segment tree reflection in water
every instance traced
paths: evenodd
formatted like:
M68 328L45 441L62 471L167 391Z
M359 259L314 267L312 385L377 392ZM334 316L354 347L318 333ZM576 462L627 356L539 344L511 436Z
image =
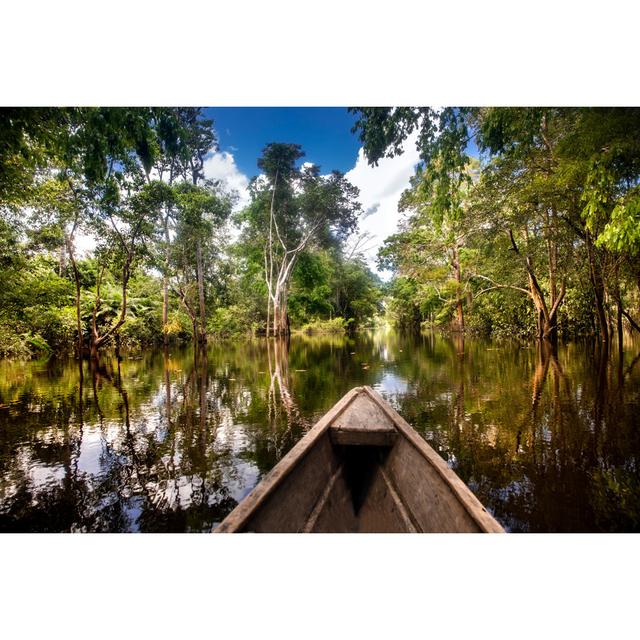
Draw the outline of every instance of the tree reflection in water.
M632 343L609 351L596 344L568 344L555 351L540 345L495 344L467 338L429 335L412 338L388 332L350 338L293 336L289 342L275 339L212 345L206 350L168 349L104 359L98 367L73 361L29 362L0 361L0 531L206 531L215 526L326 410L354 385L373 384L448 462L508 530L516 531L636 531L640 529L640 393L640 349Z

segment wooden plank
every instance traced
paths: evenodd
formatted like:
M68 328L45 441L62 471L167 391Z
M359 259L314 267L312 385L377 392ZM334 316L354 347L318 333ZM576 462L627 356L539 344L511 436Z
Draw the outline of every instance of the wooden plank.
M410 496L409 491L411 486L426 486L429 482L434 485L443 484L447 486L451 495L482 532L504 533L504 529L490 514L466 485L445 462L395 410L376 392L371 387L365 386L364 390L367 394L380 408L394 424L406 441L426 462L424 469L434 471L428 477L424 477L407 466L408 450L403 460L402 452L396 451L403 443L403 438L399 439L388 459L386 465L394 464L397 472L404 471L400 477L407 482L398 482L398 476L392 474L397 487L407 504ZM419 522L421 528L428 523ZM416 510L412 506L411 510L417 516ZM449 506L454 507L455 503L451 502ZM406 489L408 495L403 494Z
M244 525L243 530L250 532L283 533L302 532L314 508L339 466L339 461L330 442L326 430L306 455L291 470L265 499L261 505L255 509Z
M347 429L353 431L378 431L387 432L396 430L393 421L386 415L377 402L372 402L370 397L367 393L363 391L351 402L349 406L332 421L331 428L337 430Z
M373 430L371 431L359 429L349 429L343 428L339 429L329 428L331 442L336 445L359 446L370 446L389 447L393 445L398 437L398 433L396 429L384 430Z
M384 466L380 466L380 473L384 481L398 511L404 523L407 532L412 533L422 532L415 518L391 479L386 472Z
M249 494L225 519L213 532L217 533L234 532L242 531L244 526L252 516L294 469L299 462L306 456L323 435L330 425L363 391L363 387L356 387L349 392L328 411L316 424L282 459ZM304 487L300 487L299 491L304 491Z
M398 433L393 423L377 404L371 400L367 394L363 392L330 424L330 431L332 442L339 445L359 446L390 446L394 443Z
M405 438L401 438L389 455L385 463L385 470L402 497L404 502L423 532L440 533L453 533L458 532L471 533L483 531L478 524L464 507L450 487L440 476L434 468Z
M332 492L338 476L342 474L343 468L341 464L333 473L322 494L313 509L303 529L304 533L312 532L320 514L325 507L330 495Z
M358 533L404 533L416 531L399 496L386 481L381 471L381 467L378 467L373 477L365 500L358 514Z
M313 514L314 520L309 522L309 528L304 530L316 533L352 533L358 531L358 521L354 512L351 493L346 483L343 466L340 466L334 477L334 481L326 495L319 505L317 511Z

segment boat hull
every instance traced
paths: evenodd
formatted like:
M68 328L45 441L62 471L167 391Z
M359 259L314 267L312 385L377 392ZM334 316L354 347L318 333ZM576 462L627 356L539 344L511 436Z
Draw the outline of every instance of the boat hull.
M305 532L332 533L503 532L502 528L438 454L370 387L358 387L347 394L315 425L218 527L214 532Z

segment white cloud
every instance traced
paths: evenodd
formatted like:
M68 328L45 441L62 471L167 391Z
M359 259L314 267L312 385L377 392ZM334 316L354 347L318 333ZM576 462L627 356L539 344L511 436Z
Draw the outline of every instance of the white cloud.
M419 162L419 154L416 148L417 132L403 144L404 153L398 157L381 159L377 167L369 166L361 147L354 168L347 172L345 177L360 190L360 201L365 212L360 221L360 231L367 231L373 236L372 242L368 243L367 257L372 268L377 271L375 260L377 252L386 238L397 231L400 216L397 207L401 194L409 185L409 181L414 172L415 165ZM391 276L388 272L378 272L385 280Z
M206 178L216 180L221 180L225 188L236 191L239 197L236 207L239 210L248 204L249 200L249 194L248 190L249 178L238 169L233 154L225 151L213 154L206 159L204 165L204 173Z
M383 158L376 168L369 165L361 148L354 167L346 173L346 178L360 189L360 201L365 212L360 221L360 231L368 231L372 236L372 240L366 243L365 253L372 269L376 270L376 254L386 238L396 232L400 215L397 209L398 202L402 193L409 185L409 181L419 160L419 155L415 145L417 134L413 134L404 144L404 154L394 158ZM207 178L222 181L224 188L237 191L239 198L235 207L237 211L249 203L249 178L238 169L233 154L225 151L213 154L205 160L204 171ZM92 235L78 234L77 241L77 250L80 255L91 252L95 245L95 240ZM378 272L385 280L391 276L389 272ZM238 232L233 228L230 236L235 240Z

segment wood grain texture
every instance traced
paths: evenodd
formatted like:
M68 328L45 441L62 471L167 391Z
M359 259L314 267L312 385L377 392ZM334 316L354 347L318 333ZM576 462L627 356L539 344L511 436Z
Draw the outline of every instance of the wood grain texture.
M349 405L330 425L330 433L333 444L352 446L381 446L385 447L392 446L397 438L398 432L392 421L368 395L363 390Z
M345 480L344 467L340 466L334 477L334 481L330 485L327 492L319 502L305 530L314 533L350 533L357 532L358 520L354 512L351 493Z
M410 512L423 532L435 532L440 533L457 532L474 533L482 530L460 501L447 483L443 482L437 471L406 439L402 438L391 452L385 464L385 469Z
M358 514L358 533L408 533L417 531L413 524L403 503L398 495L386 480L382 472L383 468L379 467L373 477L368 494Z
M325 433L329 426L349 405L362 391L362 387L356 387L350 391L323 416L316 424L282 459L225 519L214 531L214 533L237 532L243 531L246 524L261 508L264 503L271 497L287 477L306 456ZM327 482L331 472L327 470ZM305 519L309 515L305 513Z
M248 532L294 533L302 532L316 504L323 494L332 477L339 467L339 461L335 455L326 430L306 454L265 498L262 503L247 520L243 529Z
M330 428L329 432L332 443L336 445L353 446L366 446L389 447L393 446L398 436L398 431L394 429L384 430L375 430L369 431L360 429L352 430L346 428L336 429Z
M490 514L466 485L445 462L411 426L376 392L371 388L367 386L362 388L389 418L404 437L399 439L386 462L387 468L390 464L394 463L398 471L407 466L410 459L417 459L410 455L407 445L411 446L427 464L423 469L435 472L425 477L413 473L409 470L405 470L405 478L409 484L402 483L392 474L405 503L409 504L409 492L405 495L404 491L409 491L411 483L417 483L424 486L430 483L446 487L455 501L448 504L453 508L456 503L462 507L466 513L477 526L476 530L484 532L503 533L504 529ZM404 461L395 450L401 446L406 455ZM426 527L425 531L433 530Z
M503 532L502 528L445 462L379 394L369 387L359 387L350 391L311 429L223 522L215 532L257 531L266 532Z

